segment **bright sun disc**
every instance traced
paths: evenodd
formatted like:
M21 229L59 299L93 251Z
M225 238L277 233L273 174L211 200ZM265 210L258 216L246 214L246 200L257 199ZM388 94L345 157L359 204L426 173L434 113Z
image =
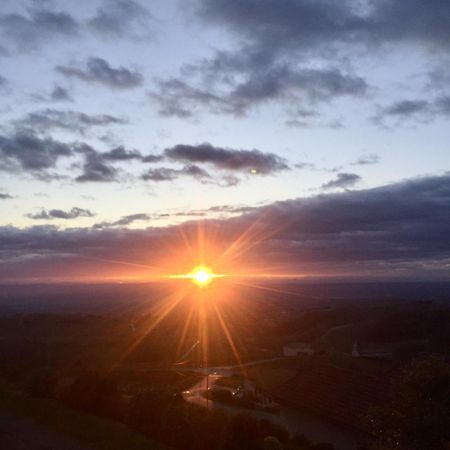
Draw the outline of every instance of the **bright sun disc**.
M196 267L192 272L192 278L193 282L202 287L208 285L212 280L214 276L209 268L202 266L198 267Z
M212 271L208 266L201 265L194 268L190 273L185 274L173 275L168 276L174 279L188 279L200 287L204 287L210 284L213 280L217 278L222 278L228 275L222 274L217 274Z

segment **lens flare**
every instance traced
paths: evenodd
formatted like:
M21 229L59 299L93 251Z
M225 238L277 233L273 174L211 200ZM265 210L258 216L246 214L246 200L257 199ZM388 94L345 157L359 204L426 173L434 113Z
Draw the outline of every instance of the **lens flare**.
M213 279L213 275L208 267L200 266L196 268L195 268L192 273L192 278L193 282L200 286L205 286L209 284L212 280Z
M217 274L212 271L212 269L207 266L203 265L199 265L194 268L190 273L178 275L171 275L170 278L181 279L188 279L200 287L205 287L209 285L213 280L217 278L221 278L225 276L224 274Z

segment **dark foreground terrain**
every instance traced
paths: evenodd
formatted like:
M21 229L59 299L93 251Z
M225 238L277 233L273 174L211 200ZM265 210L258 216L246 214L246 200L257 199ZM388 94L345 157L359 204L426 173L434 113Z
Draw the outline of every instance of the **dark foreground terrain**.
M448 443L450 383L449 355L450 343L450 285L444 283L324 284L302 283L247 283L234 286L217 286L201 293L190 290L185 296L173 298L174 284L157 284L4 286L0 294L0 447L14 450L54 448L71 450L128 448L233 449L284 448L288 449L425 448L445 449ZM273 405L271 413L265 413L262 404ZM204 398L226 398L226 402L208 401ZM205 389L221 390L204 396ZM197 385L199 395L189 392ZM394 418L393 411L402 415Z

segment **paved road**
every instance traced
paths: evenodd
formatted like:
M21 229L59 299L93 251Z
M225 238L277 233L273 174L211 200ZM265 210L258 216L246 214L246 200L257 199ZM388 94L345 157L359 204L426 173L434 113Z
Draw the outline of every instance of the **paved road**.
M245 413L259 419L266 419L271 421L284 427L293 435L297 433L306 435L313 442L330 442L334 444L336 450L356 450L359 442L364 442L366 435L341 427L310 414L306 413L281 405L280 414L276 415L257 410L252 410L228 405L210 400L207 401L203 395L207 386L206 382L208 377L208 387L212 388L219 379L230 374L233 370L229 370L240 366L229 366L225 367L206 368L201 370L209 369L212 374L202 379L183 393L184 400L205 407L222 410L230 414L235 415Z

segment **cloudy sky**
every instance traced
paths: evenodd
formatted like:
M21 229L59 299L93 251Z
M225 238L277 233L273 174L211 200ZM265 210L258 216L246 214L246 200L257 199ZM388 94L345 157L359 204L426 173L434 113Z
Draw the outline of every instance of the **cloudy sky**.
M450 261L450 0L155 0L151 2L127 0L2 0L0 19L0 210L0 280L83 277L96 272L113 276L133 276L132 268L100 261L128 261L141 276L139 265L157 265L167 250L162 238L175 240L181 229L194 233L195 221L202 220L206 228L214 228L224 248L256 222L260 239L246 258L264 262L269 271L323 275L381 276L440 279L449 277Z

